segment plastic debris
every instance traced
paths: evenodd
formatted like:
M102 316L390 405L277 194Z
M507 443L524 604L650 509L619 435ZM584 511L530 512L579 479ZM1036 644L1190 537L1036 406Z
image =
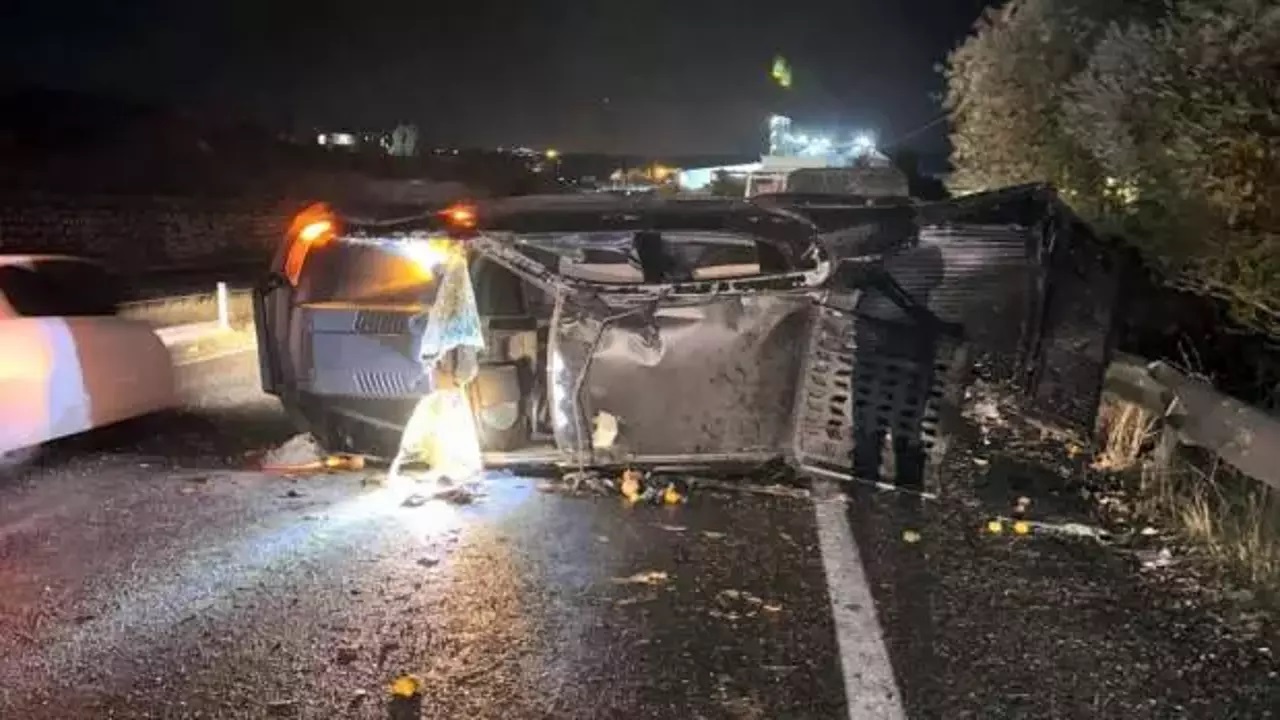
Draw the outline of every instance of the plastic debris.
M596 416L593 423L592 446L596 449L607 449L613 446L619 432L619 425L616 416L604 411L599 411Z
M278 447L268 451L263 459L263 467L277 467L307 465L314 463L322 463L325 454L315 439L310 433L303 433L294 436Z
M419 400L408 420L399 447L388 474L393 479L398 477L403 463L423 461L439 474L457 478L467 478L479 472L483 467L477 431L467 395L463 389L455 387L434 390Z
M621 585L641 584L653 586L665 584L669 579L668 573L661 571L651 570L639 572L625 578L614 578L613 583Z
M622 495L629 501L634 503L640 500L644 492L643 475L640 471L632 469L626 469L622 474L621 482L619 488Z
M395 679L390 686L390 692L394 697L405 698L411 698L419 694L421 690L422 684L421 680L415 675L405 675Z
M365 459L362 455L346 454L325 454L312 435L303 433L295 436L280 446L266 453L262 460L261 466L264 471L289 475L329 471L334 472L363 470L365 466Z
M662 496L662 500L664 504L671 505L680 504L686 502L686 495L678 489L674 483L669 483L664 490Z

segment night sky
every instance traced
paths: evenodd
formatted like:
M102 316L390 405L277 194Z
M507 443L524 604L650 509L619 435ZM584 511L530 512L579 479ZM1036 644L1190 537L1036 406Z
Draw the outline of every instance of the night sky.
M418 122L426 140L439 144L552 146L569 150L666 154L759 152L767 113L790 113L800 125L872 129L885 142L918 128L941 114L934 95L943 85L933 66L965 35L985 4L982 0L594 0L344 0L116 0L8 0L0 14L0 84L114 92L208 115L249 118L278 127L345 126L375 129L400 121ZM768 71L774 53L786 55L796 78L790 92L772 85ZM911 138L910 144L925 152L945 149L945 122Z

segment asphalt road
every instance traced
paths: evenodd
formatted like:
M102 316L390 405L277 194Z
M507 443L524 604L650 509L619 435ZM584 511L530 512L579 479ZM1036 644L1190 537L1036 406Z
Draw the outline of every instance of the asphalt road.
M695 487L686 505L628 507L617 497L550 492L537 478L490 474L474 503L401 506L412 488L367 486L354 472L290 480L253 471L253 455L292 434L276 405L257 392L256 365L248 353L182 367L186 409L55 445L26 469L0 478L0 718L837 718L1263 718L1280 716L1280 671L1268 626L1244 601L1205 590L1190 562L1144 572L1130 546L1039 531L1022 537L980 531L1014 494L1034 496L1035 517L1052 522L1087 519L1064 487L1073 470L1048 455L1028 466L1026 448L969 441L945 472L948 492L938 501L821 483L797 497ZM395 701L387 686L404 673L421 679L420 695Z

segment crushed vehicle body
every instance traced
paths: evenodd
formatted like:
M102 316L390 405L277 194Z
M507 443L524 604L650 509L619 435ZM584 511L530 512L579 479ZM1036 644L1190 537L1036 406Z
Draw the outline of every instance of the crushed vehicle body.
M1096 237L1045 187L1025 187L939 204L869 205L861 199L835 195L761 196L750 201L572 196L509 198L397 217L361 217L319 204L300 216L255 297L262 383L328 449L390 457L416 402L436 385L440 359L462 350L470 399L487 462L572 466L737 466L782 459L804 470L840 477L880 477L887 466L898 484L922 484L943 453L964 392L976 369L1021 389L1030 411L1079 427L1091 425L1111 344L1122 256ZM465 258L449 271L445 257Z

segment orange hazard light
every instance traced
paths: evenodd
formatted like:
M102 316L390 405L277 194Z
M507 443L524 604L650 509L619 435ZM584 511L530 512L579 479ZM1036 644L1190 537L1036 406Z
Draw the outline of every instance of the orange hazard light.
M446 208L439 213L449 225L455 227L465 229L471 229L477 226L477 211L475 206L463 203L457 203Z
M324 245L337 235L337 221L329 207L321 202L304 209L294 220L286 237L286 250L283 273L290 285L297 287L307 256L312 248Z

